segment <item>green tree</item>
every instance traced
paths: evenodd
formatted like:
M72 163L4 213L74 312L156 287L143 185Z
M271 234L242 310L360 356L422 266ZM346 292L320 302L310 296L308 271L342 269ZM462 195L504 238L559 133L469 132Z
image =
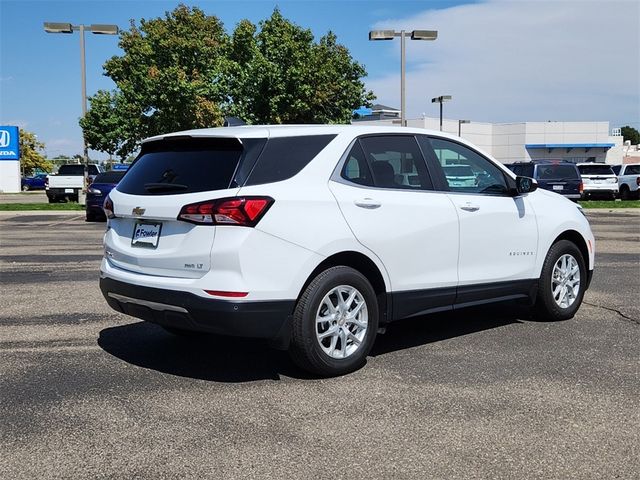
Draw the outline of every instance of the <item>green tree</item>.
M28 176L33 174L36 169L48 172L52 170L53 166L40 152L44 151L45 145L43 142L38 141L35 134L26 130L20 129L19 134L20 164L23 175Z
M636 145L640 144L640 132L636 129L632 127L628 126L623 126L621 129L622 136L624 141L630 141L632 145Z
M338 43L335 35L330 32L315 43L312 32L296 25L283 17L276 7L270 18L259 23L259 28L247 20L240 21L230 38L218 17L206 15L200 8L181 5L161 18L131 22L130 30L121 34L119 45L125 54L113 57L105 63L105 73L117 84L113 92L101 91L91 98L90 110L80 122L89 147L125 158L132 153L143 138L168 132L187 129L220 126L224 116L237 116L249 123L326 123L349 122L353 108L370 104L375 97L365 90L362 79L366 74L364 67L353 60L346 48Z
M231 114L244 119L251 123L347 123L351 118L353 109L361 105L369 105L375 97L372 92L367 92L361 79L367 75L364 67L353 60L345 46L338 44L336 35L330 31L315 44L311 30L301 28L283 17L276 7L270 18L259 23L260 29L247 20L240 22L233 33L231 51L233 77L230 82L230 94L232 101L228 109Z
M110 92L102 90L89 99L90 103L90 108L87 113L80 121L87 144L90 148L113 155L117 155L121 158L125 158L129 152L136 148L136 139L132 134L136 129L135 116L130 115L129 106L124 102L122 93L116 91Z

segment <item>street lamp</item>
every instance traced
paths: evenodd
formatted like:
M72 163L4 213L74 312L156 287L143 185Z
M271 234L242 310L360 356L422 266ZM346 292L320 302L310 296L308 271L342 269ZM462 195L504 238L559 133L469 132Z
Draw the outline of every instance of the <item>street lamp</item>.
M440 105L440 131L444 130L443 129L443 108L442 104L446 101L452 100L452 96L448 95L443 95L438 97L432 98L432 103L439 103Z
M409 37L413 40L427 40L432 41L437 39L438 32L431 30L414 30L410 32L406 32L405 30L398 31L390 30L375 30L369 32L369 41L392 40L396 37L400 37L401 41L401 125L406 127L405 100L405 38Z
M458 120L458 135L460 138L461 134L461 126L462 124L466 124L470 123L470 120Z
M117 35L119 32L118 26L110 24L74 25L70 23L44 22L44 30L48 33L61 33L70 34L76 31L80 31L80 49L81 71L82 116L86 116L87 110L86 79L85 45L84 32L89 31L95 34L110 35ZM85 137L83 133L83 154L85 162L85 188L88 184L88 150Z

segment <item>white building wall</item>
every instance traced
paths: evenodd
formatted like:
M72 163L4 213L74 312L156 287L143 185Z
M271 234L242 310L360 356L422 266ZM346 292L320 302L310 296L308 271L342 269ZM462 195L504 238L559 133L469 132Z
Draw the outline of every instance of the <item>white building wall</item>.
M21 191L20 161L16 161L2 160L0 163L0 193L16 193Z

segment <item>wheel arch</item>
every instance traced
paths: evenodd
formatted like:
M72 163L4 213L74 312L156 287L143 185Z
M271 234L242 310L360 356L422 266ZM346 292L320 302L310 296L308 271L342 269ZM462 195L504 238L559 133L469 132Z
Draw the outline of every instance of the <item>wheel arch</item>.
M322 261L311 273L303 285L298 295L298 298L316 276L326 269L336 266L344 266L352 268L364 275L371 284L377 297L379 312L379 324L386 324L391 318L391 302L390 297L387 293L386 283L383 275L376 263L364 254L356 251L343 251L329 256Z
M561 240L567 240L575 244L581 253L585 264L588 271L590 262L589 249L586 241L582 235L578 231L574 230L567 230L554 239L550 247L550 248L555 244Z

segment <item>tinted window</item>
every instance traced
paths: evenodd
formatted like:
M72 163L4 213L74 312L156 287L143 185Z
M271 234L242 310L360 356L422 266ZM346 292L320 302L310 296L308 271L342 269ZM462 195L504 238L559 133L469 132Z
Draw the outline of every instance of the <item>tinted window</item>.
M363 151L358 141L356 141L349 154L341 172L341 177L352 182L362 185L372 186L374 185L372 175L367 162Z
M621 165L615 165L617 166L613 166L612 169L613 170L615 174L619 174L621 169Z
M564 164L539 164L537 167L537 177L541 180L556 180L579 179L579 173L576 167L577 166Z
M489 194L505 194L509 191L504 174L501 169L475 151L459 143L444 139L430 138L431 146L444 172L449 190L455 192Z
M59 168L58 173L60 175L71 175L69 176L78 175L84 175L84 165L80 164L69 164L67 165L63 165ZM97 166L94 164L89 164L88 171L89 175L97 175L99 172Z
M316 157L320 151L326 147L335 137L335 135L306 135L308 136L284 137L272 138L268 140L247 180L246 185L255 185L281 181L291 178L298 173Z
M414 136L375 136L361 138L360 142L376 187L389 188L416 189L432 189L432 183L427 171L425 162Z
M611 167L607 165L602 165L595 164L591 165L579 165L578 168L581 174L586 175L612 175L613 173Z
M630 166L626 168L624 174L627 175L633 175L640 174L640 165L633 165L635 166Z
M533 165L529 164L524 164L521 163L517 164L506 164L504 165L514 173L519 176L523 176L532 177L533 175Z
M229 188L234 173L242 155L242 145L237 139L217 138L188 138L180 139L161 140L144 144L140 155L131 166L117 188L121 192L138 195L150 195L157 194L164 195L189 193Z
M98 174L92 183L97 183L116 184L120 181L126 172L124 171L109 171L104 173Z

